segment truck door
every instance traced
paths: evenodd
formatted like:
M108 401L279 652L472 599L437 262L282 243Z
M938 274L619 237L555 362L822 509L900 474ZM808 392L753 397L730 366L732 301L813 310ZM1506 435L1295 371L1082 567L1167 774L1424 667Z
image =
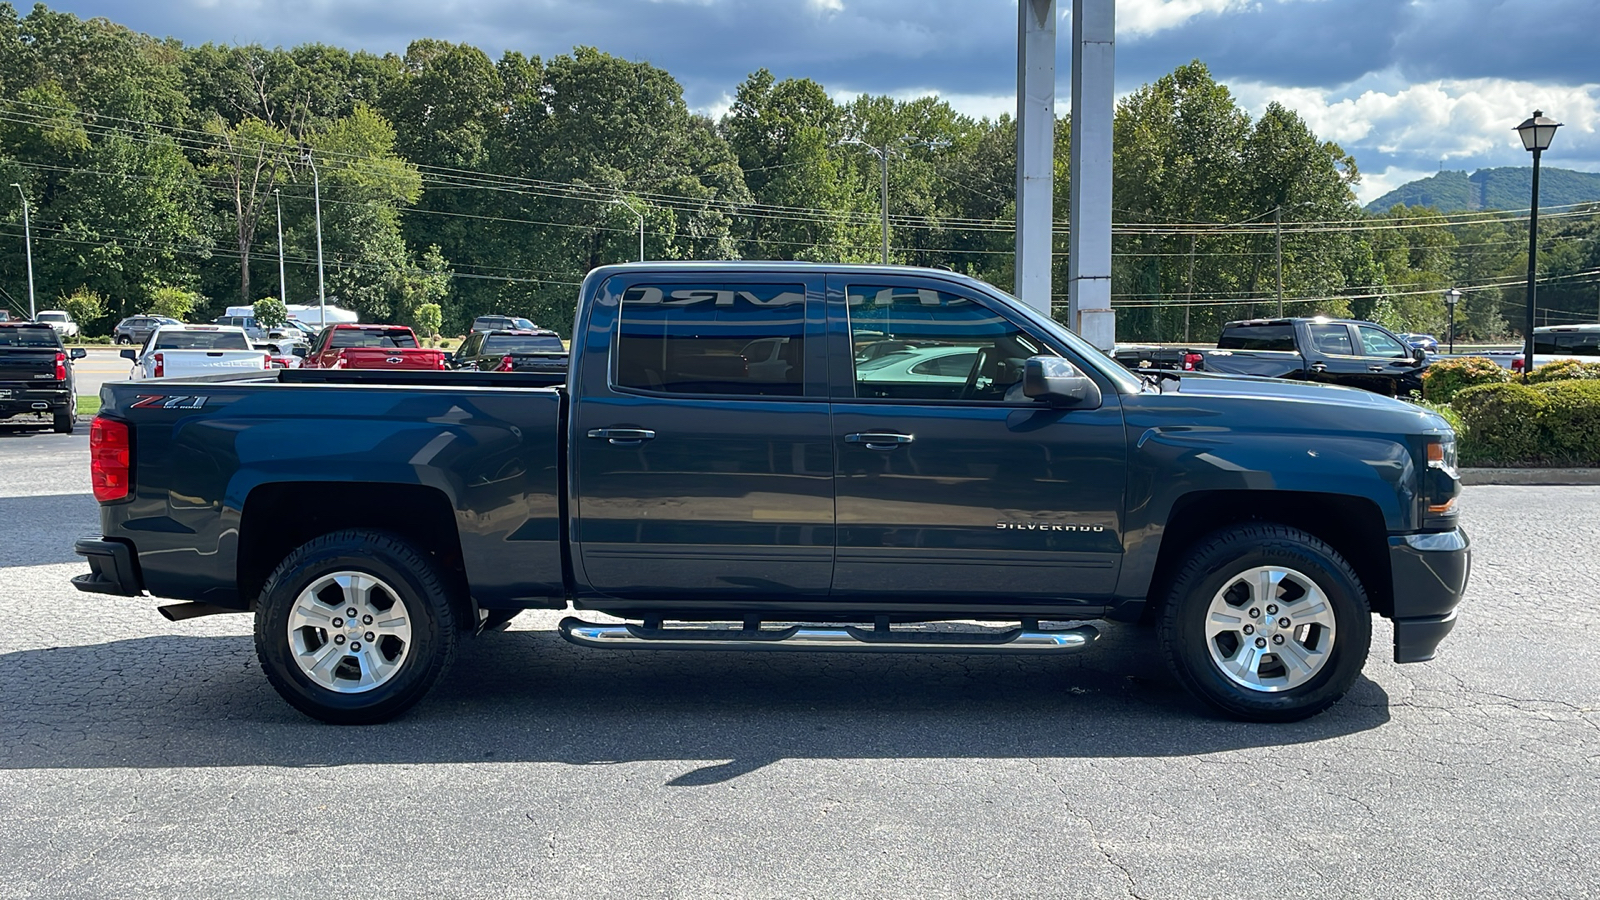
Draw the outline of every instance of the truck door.
M975 597L996 601L1091 600L1111 595L1120 569L1126 447L1118 395L1108 382L1100 409L1053 410L1021 395L1023 360L1033 355L1064 355L1024 327L993 299L950 282L912 277L829 277L829 349L835 449L838 540L833 592L835 601L868 595L970 603Z
M748 597L769 601L826 598L832 575L834 540L833 457L824 358L824 283L820 275L716 278L702 273L678 276L645 273L614 276L598 288L590 304L580 369L573 374L575 397L571 431L575 554L591 592L630 600L744 604Z

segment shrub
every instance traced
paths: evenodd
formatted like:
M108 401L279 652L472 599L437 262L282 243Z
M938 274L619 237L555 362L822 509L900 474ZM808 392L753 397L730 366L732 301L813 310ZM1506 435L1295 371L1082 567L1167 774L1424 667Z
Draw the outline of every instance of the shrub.
M1453 406L1460 414L1466 433L1462 440L1461 454L1468 463L1490 462L1513 463L1534 461L1542 457L1547 442L1542 431L1542 417L1551 403L1546 394L1534 387L1517 383L1482 384L1468 388L1455 395Z
M148 312L151 314L165 316L185 322L201 298L196 294L178 287L164 286L155 289L152 293L152 298Z
M440 305L436 303L423 303L416 308L413 318L413 323L417 332L430 339L438 338L442 322L442 311Z
M1556 360L1538 367L1530 374L1527 380L1529 384L1540 384L1571 380L1593 380L1600 379L1600 362L1584 362L1572 359Z
M256 302L252 306L252 313L258 325L264 328L275 328L284 324L288 318L288 312L286 306L281 300L273 298L265 298Z
M1567 380L1542 384L1536 389L1547 398L1547 405L1542 414L1541 423L1547 446L1547 455L1560 461L1581 465L1600 465L1600 380Z
M1447 404L1436 403L1425 400L1410 399L1409 402L1438 414L1445 419L1453 430L1460 434L1465 431L1460 413L1453 407Z
M1511 380L1511 374L1492 360L1482 357L1466 357L1441 360L1428 366L1423 376L1425 399L1438 403L1451 403L1459 392L1473 386L1505 383Z
M62 307L79 326L80 333L87 335L92 330L97 330L98 322L106 315L106 302L103 296L85 287L81 287L69 295L63 296L60 301Z

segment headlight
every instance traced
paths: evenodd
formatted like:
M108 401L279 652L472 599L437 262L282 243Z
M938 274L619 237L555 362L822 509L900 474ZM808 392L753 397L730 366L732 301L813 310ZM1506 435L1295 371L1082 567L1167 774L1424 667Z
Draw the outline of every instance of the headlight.
M1453 528L1458 511L1458 501L1461 489L1457 467L1457 443L1453 434L1430 437L1426 446L1427 467L1421 475L1421 496L1424 509L1423 528Z

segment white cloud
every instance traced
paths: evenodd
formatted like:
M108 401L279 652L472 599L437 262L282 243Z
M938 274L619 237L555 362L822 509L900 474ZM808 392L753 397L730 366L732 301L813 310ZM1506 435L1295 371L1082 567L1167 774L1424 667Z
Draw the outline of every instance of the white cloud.
M816 12L821 13L837 13L842 12L845 8L843 0L807 0L807 5Z
M1242 10L1258 5L1254 0L1122 0L1117 5L1115 15L1118 36L1141 36L1181 26L1196 16L1207 13L1220 14Z

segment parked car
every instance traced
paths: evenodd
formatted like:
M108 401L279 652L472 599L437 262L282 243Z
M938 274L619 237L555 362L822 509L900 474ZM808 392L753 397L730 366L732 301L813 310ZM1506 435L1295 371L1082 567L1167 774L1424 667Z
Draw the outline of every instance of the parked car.
M1118 361L1131 368L1194 371L1291 379L1352 387L1401 398L1422 390L1421 376L1429 361L1389 330L1370 322L1317 317L1243 320L1225 323L1215 349L1120 348L1113 354Z
M269 353L252 347L243 329L224 325L159 325L141 349L123 349L119 355L133 363L129 376L132 381L178 378L187 376L216 375L267 370L271 368Z
M301 358L274 342L252 342L252 348L266 353L268 357L268 366L273 369L294 368L300 368L303 362Z
M522 317L501 315L485 315L476 317L471 328L471 332L508 331L541 331L531 320Z
M1439 342L1436 336L1424 333L1402 333L1398 335L1406 344L1414 349L1420 350L1430 355L1437 354L1439 347Z
M56 433L70 433L75 429L77 400L73 362L87 355L83 348L65 349L58 332L47 324L0 321L0 420L7 420L21 414L33 414L48 417Z
M48 325L64 340L79 337L79 325L71 317L67 311L59 310L44 310L37 313L35 320L38 323Z
M447 368L447 354L444 350L421 348L410 327L391 325L336 324L325 328L309 348L297 346L291 352L304 357L304 367L332 369L442 370Z
M565 373L568 360L567 350L556 332L541 330L471 332L450 358L451 368L480 371L541 371Z
M259 664L276 691L304 713L331 722L372 722L398 715L429 691L467 636L499 629L523 608L594 610L626 621L563 620L560 635L586 648L1066 654L1092 644L1095 619L1153 620L1160 652L1179 681L1216 708L1245 720L1297 720L1330 706L1353 684L1368 657L1373 612L1391 619L1395 661L1427 661L1453 626L1471 560L1458 520L1455 434L1428 408L1373 394L1293 381L1175 374L1156 385L1124 369L1063 327L989 285L950 272L902 267L725 262L609 265L588 272L580 291L568 374L285 369L227 383L190 379L159 387L107 384L90 451L103 535L76 544L91 569L73 581L83 591L187 600L162 608L173 621L225 610L252 611ZM855 364L853 335L867 333L976 349L975 378L873 382ZM768 337L796 344L799 373L752 370L740 351ZM958 622L932 634L907 623ZM731 627L681 627L673 622L723 622Z
M7 323L12 321L11 316L9 311L3 307L0 307L0 323Z
M155 329L162 325L179 325L184 324L176 319L164 316L150 315L139 315L125 318L116 325L113 332L113 339L116 344L144 344Z

